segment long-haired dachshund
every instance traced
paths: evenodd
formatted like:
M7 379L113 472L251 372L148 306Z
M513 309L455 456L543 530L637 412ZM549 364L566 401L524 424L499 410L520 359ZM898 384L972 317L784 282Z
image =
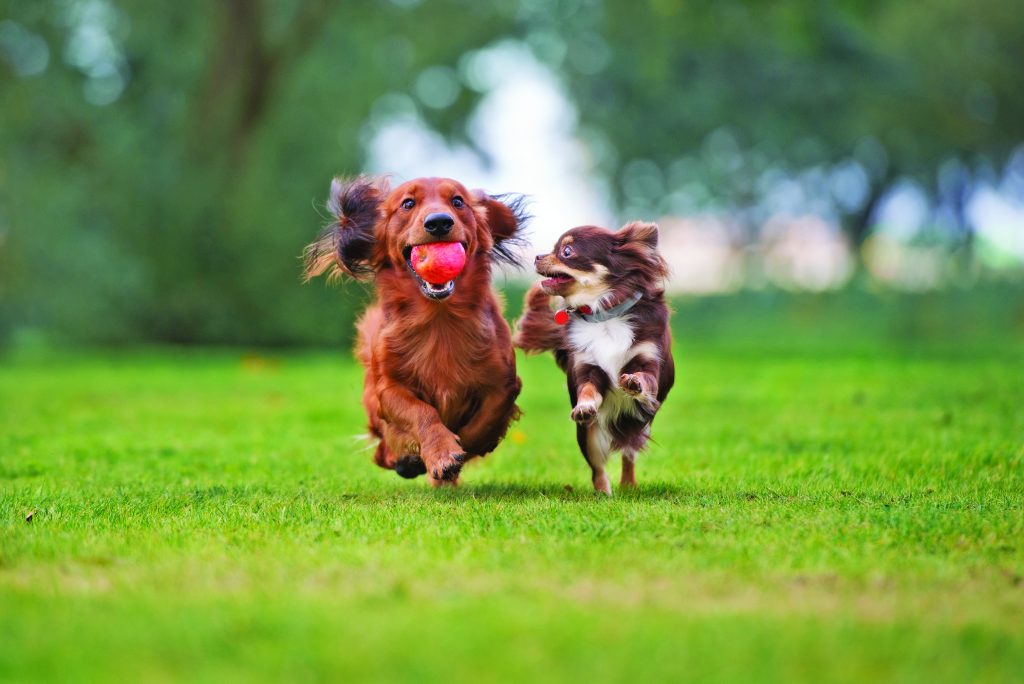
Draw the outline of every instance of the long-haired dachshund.
M407 479L426 473L431 484L456 483L464 462L494 450L519 412L515 402L522 384L517 375L510 331L490 284L493 261L517 262L511 247L519 241L526 219L521 195L490 196L481 191L470 191L457 181L444 178L418 178L391 189L386 179L362 177L348 180L334 179L327 208L336 219L305 251L306 279L322 274L375 280L377 301L367 309L358 324L356 355L365 369L363 400L371 435L379 440L373 461ZM429 282L418 273L412 259L419 250L459 243L465 264L457 275L443 283Z
M536 270L544 279L527 293L524 316L519 321L514 344L528 352L553 351L557 362L566 375L579 446L592 471L592 482L596 491L612 494L605 466L611 451L622 450L622 486L635 485L634 461L649 439L652 421L675 381L668 310L662 294L668 267L658 252L658 227L652 223L632 222L616 232L593 226L576 227L562 235L551 253L536 257Z

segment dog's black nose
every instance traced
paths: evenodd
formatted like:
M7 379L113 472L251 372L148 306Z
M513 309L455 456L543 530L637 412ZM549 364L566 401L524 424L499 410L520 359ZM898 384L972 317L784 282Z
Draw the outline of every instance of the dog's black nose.
M537 255L535 258L535 264L539 264L541 261L546 255L541 254L543 255Z
M424 228L430 234L436 236L443 236L450 232L454 224L454 220L449 214L441 212L428 214L424 222Z

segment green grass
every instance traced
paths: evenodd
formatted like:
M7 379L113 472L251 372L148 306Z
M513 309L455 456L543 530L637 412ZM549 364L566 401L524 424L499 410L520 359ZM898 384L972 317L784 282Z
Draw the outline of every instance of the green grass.
M521 360L523 418L495 454L467 468L457 491L431 491L423 480L405 481L372 465L361 433L360 372L345 353L267 354L175 350L9 355L0 368L0 680L190 680L582 681L1019 681L1024 665L1024 322L1018 290L973 301L965 294L923 298L758 296L681 302L677 308L679 382L654 426L657 443L638 465L639 490L604 499L590 493L588 470L576 449L561 375L547 357Z

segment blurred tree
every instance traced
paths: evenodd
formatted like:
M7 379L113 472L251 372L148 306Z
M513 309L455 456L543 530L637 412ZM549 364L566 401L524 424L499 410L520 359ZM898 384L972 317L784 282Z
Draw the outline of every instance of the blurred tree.
M579 111L580 129L624 214L727 208L755 228L772 208L764 205L769 189L795 176L807 182L814 199L841 217L855 243L862 243L879 198L902 176L930 187L964 237L962 207L974 174L986 165L999 166L1024 136L1024 94L1017 71L1024 60L1024 12L998 0L928 0L918 3L788 1L755 7L732 0L686 3L664 0L509 0L493 3L453 0L330 3L325 0L238 0L155 3L135 0L0 0L0 337L16 328L45 327L72 339L275 344L333 342L347 338L364 293L358 286L339 291L299 285L299 252L315 233L312 204L322 203L330 175L359 172L374 125L404 106L446 136L467 140L466 124L482 93L460 80L460 57L508 37L522 40L562 78Z
M300 286L298 255L318 230L312 204L321 205L331 175L359 172L367 127L383 94L411 91L418 76L432 65L454 65L463 51L484 46L515 25L513 3L482 4L466 0L330 3L318 0L149 3L141 0L8 0L0 5L0 234L0 333L16 325L49 327L76 339L279 344L347 339L363 296L362 288L330 289ZM425 114L432 125L447 131L460 130L480 95L462 87L451 105ZM22 53L34 49L43 55L41 69Z
M562 0L548 3L529 3L529 24L535 53L559 72L578 106L582 125L622 206L650 212L668 211L667 197L700 206L714 203L742 209L755 203L773 173L819 169L824 173L840 172L831 185L841 196L835 204L855 245L863 242L878 201L899 177L912 177L953 207L959 230L964 229L963 206L972 167L1002 165L1024 138L1024 92L1016 65L1024 64L1024 11L1000 0L927 0L918 3L789 1L755 6L734 0L710 2Z

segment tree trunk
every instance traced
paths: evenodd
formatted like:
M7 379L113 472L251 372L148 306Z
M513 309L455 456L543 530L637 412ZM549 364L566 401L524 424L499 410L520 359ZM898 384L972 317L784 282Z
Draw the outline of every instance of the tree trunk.
M851 215L846 222L847 230L852 246L856 253L858 260L862 257L861 250L872 228L872 219L879 205L889 188L889 182L886 178L882 182L870 184L868 198L860 210Z
M304 4L279 41L272 45L265 35L262 6L257 0L227 0L223 5L216 51L213 55L192 115L192 138L190 149L192 155L208 159L222 154L229 172L240 167L253 137L268 114L280 76L301 54L304 49L315 42L312 38L329 13L329 3L312 1Z

